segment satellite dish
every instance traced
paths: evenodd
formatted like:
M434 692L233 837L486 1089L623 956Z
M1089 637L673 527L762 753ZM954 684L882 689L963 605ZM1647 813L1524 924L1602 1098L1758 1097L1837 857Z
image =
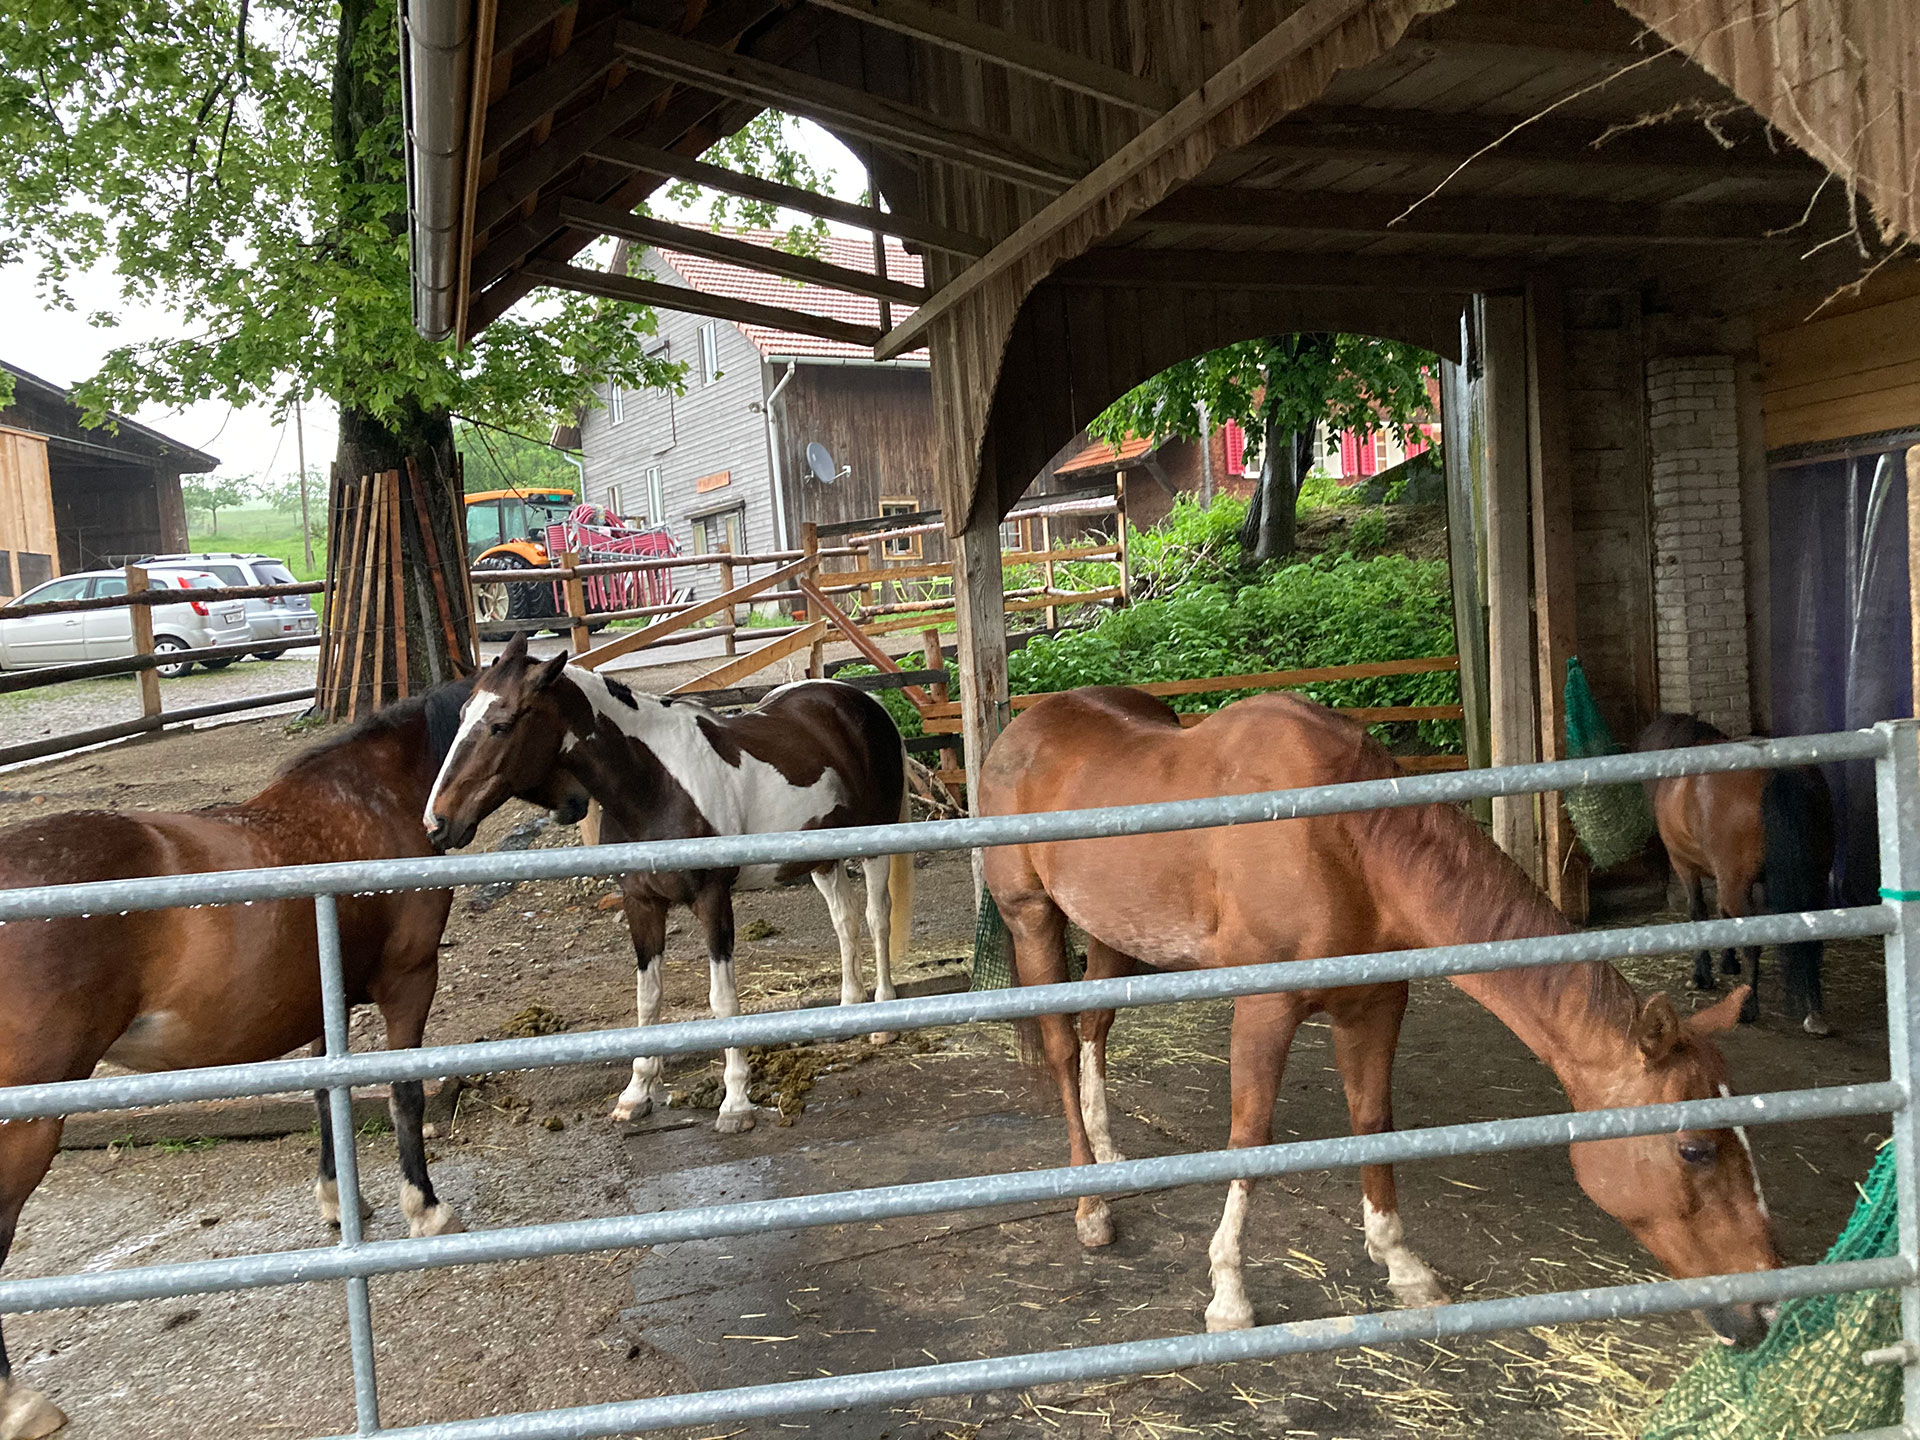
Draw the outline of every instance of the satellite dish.
M809 471L815 480L822 484L834 484L842 472L837 472L830 451L820 442L810 442L806 449L807 460Z

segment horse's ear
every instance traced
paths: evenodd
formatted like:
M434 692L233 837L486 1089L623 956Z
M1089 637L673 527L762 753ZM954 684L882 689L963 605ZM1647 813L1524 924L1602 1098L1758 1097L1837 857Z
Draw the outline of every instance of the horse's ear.
M511 660L524 659L527 649L527 634L523 630L515 633L493 663L495 668Z
M1657 1064L1665 1060L1679 1042L1682 1029L1680 1020L1670 1000L1664 992L1657 992L1647 1000L1634 1021L1631 1032L1632 1038L1649 1064Z
M562 651L541 664L532 672L530 679L531 689L537 692L551 687L560 677L570 657L567 652Z
M1688 1017L1685 1028L1694 1035L1709 1035L1733 1029L1738 1022L1740 1011L1751 990L1750 986L1743 984L1737 986L1726 996L1711 1006L1697 1011Z

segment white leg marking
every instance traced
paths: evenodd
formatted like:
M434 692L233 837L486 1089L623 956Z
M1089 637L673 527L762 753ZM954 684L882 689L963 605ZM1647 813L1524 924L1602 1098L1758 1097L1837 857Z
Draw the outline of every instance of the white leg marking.
M754 1107L748 1095L750 1071L744 1050L729 1047L725 1052L723 1075L724 1096L715 1127L719 1133L741 1133L754 1127ZM732 966L730 962L710 962L710 1008L714 1018L727 1018L740 1014Z
M1235 1179L1230 1184L1222 1218L1210 1244L1209 1255L1213 1297L1206 1311L1207 1331L1214 1332L1251 1328L1253 1321L1252 1309L1245 1290L1242 1269L1241 1239L1250 1200L1250 1182Z
M328 1224L337 1227L340 1223L341 1215L337 1179L316 1180L315 1195L322 1219ZM372 1208L363 1198L360 1203L361 1216L363 1220L371 1216Z
M67 1424L67 1417L43 1394L14 1380L0 1382L0 1440L42 1440Z
M616 1123L644 1117L651 1112L654 1100L661 1089L664 1060L657 1056L635 1058L632 1065L632 1077L629 1084L619 1097L611 1116ZM637 970L637 1024L643 1027L657 1023L663 1001L663 984L660 973L665 956L656 956L650 964Z
M866 892L866 913L868 932L875 950L876 982L873 998L877 1001L888 1001L897 998L891 971L891 936L890 857L884 856L863 861L863 870ZM895 1032L875 1032L868 1037L874 1044L885 1044L897 1038Z
M426 1203L424 1193L411 1183L403 1180L400 1193L400 1207L409 1224L409 1235L413 1238L449 1234L464 1233L465 1227L454 1208L444 1202L437 1202L431 1206Z
M1108 1203L1105 1197L1089 1197L1083 1200L1076 1216L1076 1232L1081 1244L1088 1248L1097 1248L1112 1244L1114 1238L1114 1228Z
M1382 1212L1375 1209L1370 1200L1363 1199L1363 1223L1367 1253L1374 1260L1387 1266L1389 1273L1389 1287L1402 1304L1409 1307L1425 1307L1447 1303L1448 1297L1438 1278L1422 1259L1405 1244L1403 1226L1397 1212Z
M851 884L837 860L825 870L813 872L813 881L827 903L841 953L843 973L841 1001L843 1005L864 1003L867 996L860 979L858 952L859 931Z
M1763 1219L1770 1221L1770 1214L1758 1176L1756 1164L1745 1128L1741 1126L1734 1126L1733 1131L1747 1157L1757 1207ZM1731 1098L1730 1087L1723 1083L1718 1087L1722 1098Z
M1092 1042L1083 1040L1080 1050L1080 1068L1079 1087L1083 1120L1097 1161L1103 1163L1122 1160L1126 1158L1113 1146L1110 1135L1105 1073Z
M433 783L423 809L423 825L431 831L435 824L434 806L440 788L448 772L458 761L467 742L485 721L488 710L500 701L498 696L482 691L472 695L463 709L459 726Z

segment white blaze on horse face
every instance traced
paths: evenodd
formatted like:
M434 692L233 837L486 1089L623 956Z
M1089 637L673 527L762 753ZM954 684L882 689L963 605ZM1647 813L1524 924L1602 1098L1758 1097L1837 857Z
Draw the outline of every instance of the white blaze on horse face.
M1770 1214L1758 1176L1757 1167L1746 1131L1743 1126L1734 1126L1733 1131L1746 1154L1755 1195L1756 1206L1762 1218L1770 1223ZM1730 1087L1723 1082L1719 1087L1719 1092L1722 1098L1731 1098Z
M427 797L423 812L423 825L430 831L436 828L435 804L441 788L449 772L458 760L467 744L485 722L488 711L499 702L500 697L489 692L475 691L462 709L460 723Z

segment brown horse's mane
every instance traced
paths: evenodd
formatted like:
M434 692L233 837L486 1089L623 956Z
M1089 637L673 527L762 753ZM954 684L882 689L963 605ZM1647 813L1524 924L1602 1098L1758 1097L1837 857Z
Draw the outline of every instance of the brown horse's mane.
M336 734L328 735L285 761L274 774L277 780L371 737L396 733L425 716L429 760L437 768L444 760L457 731L460 712L471 693L476 676L446 682L421 696L394 702L375 711Z

